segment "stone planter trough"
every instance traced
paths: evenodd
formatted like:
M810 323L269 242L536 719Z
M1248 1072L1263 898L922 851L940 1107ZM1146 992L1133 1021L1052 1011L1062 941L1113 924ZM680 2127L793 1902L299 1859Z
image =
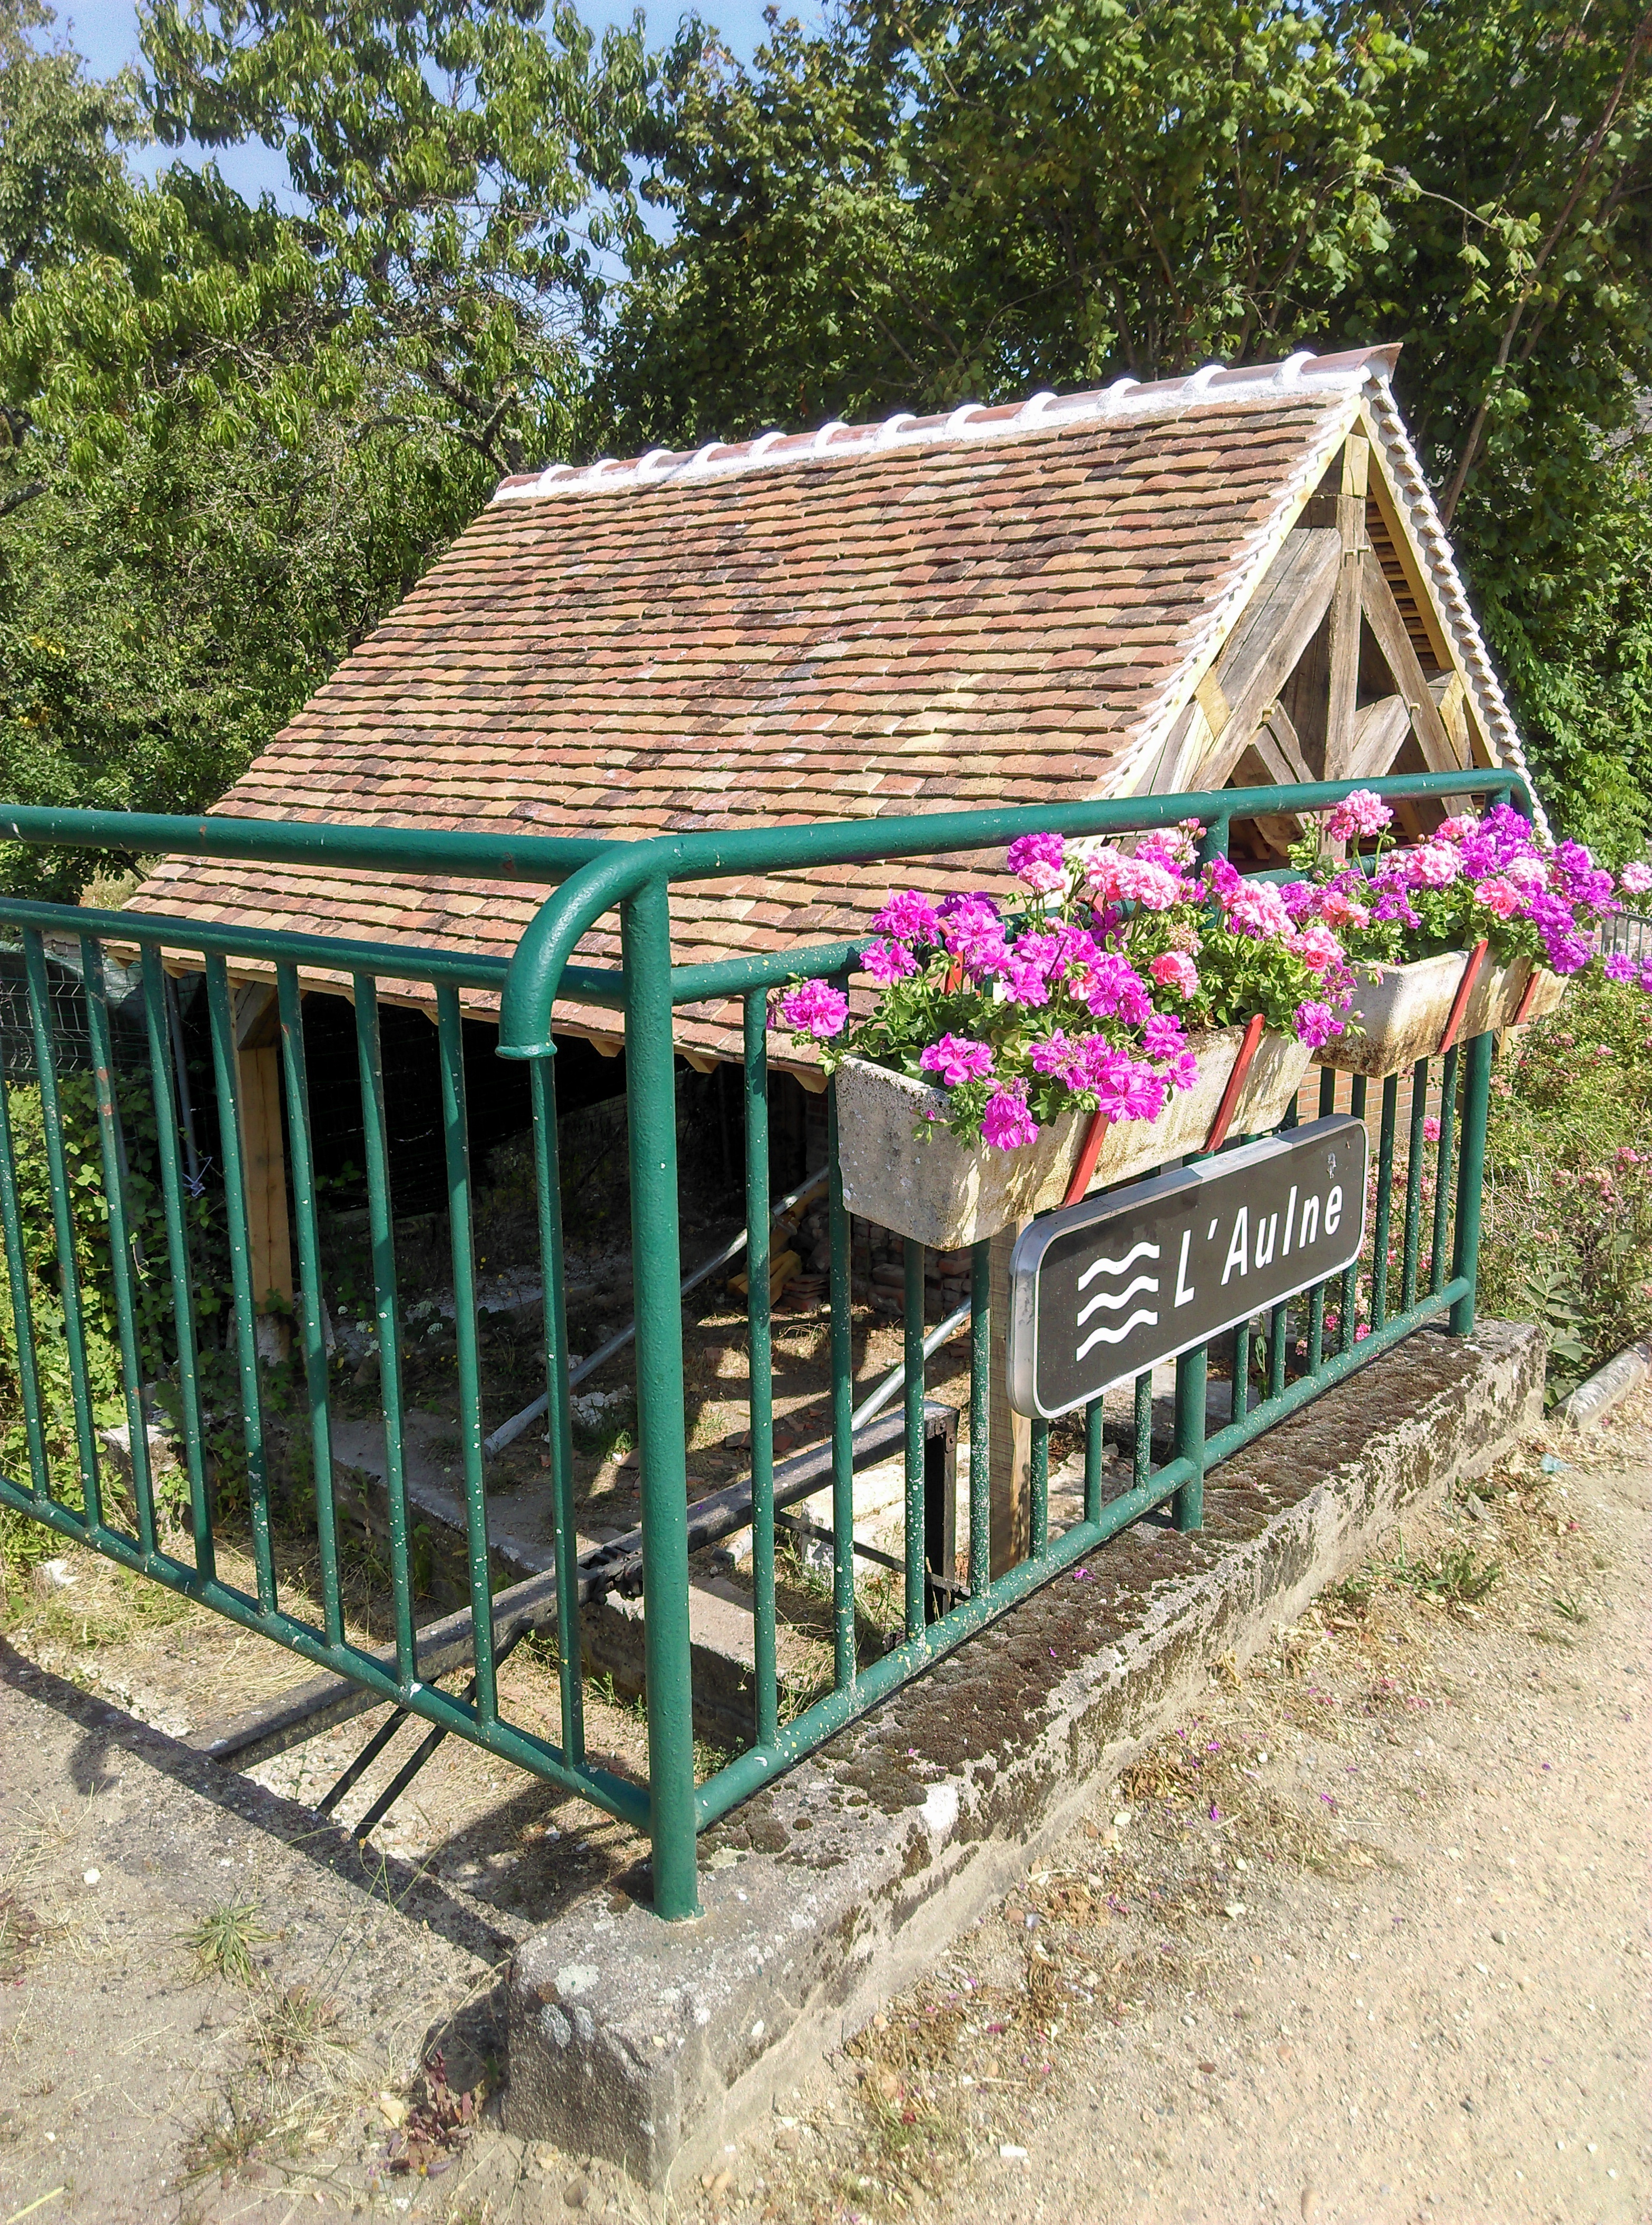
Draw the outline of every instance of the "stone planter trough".
M944 1113L948 1094L867 1062L848 1057L836 1074L839 1150L845 1202L851 1212L931 1247L945 1251L974 1243L1011 1224L1062 1203L1089 1131L1090 1115L1075 1112L1048 1125L1032 1144L1009 1152L958 1141L937 1121L918 1134L931 1109ZM1244 1030L1235 1026L1189 1039L1198 1060L1198 1078L1192 1089L1170 1096L1159 1121L1117 1123L1106 1134L1088 1189L1093 1192L1204 1148L1242 1040ZM1231 1136L1269 1131L1284 1117L1307 1068L1311 1055L1294 1037L1264 1032L1229 1126Z
M1376 979L1363 978L1347 1017L1364 1032L1333 1038L1316 1055L1319 1064L1380 1080L1409 1069L1417 1059L1437 1054L1463 975L1467 954L1455 950L1403 966L1382 969ZM1534 972L1525 958L1500 966L1488 954L1473 986L1455 1039L1460 1044L1485 1031L1512 1024ZM1555 1011L1566 992L1566 979L1538 967L1536 988L1522 1018L1530 1023Z

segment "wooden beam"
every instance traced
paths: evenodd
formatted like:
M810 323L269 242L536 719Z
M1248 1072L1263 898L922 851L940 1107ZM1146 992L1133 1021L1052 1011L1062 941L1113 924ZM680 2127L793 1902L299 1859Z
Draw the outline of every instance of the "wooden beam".
M1215 789L1224 785L1321 623L1337 582L1338 542L1335 532L1308 527L1293 530L1196 694L1196 700L1213 731L1210 750L1198 767L1190 767L1190 785Z
M1458 770L1465 760L1455 751L1389 586L1373 555L1368 552L1361 561L1357 575L1362 611L1407 707L1425 760L1432 770Z
M1330 606L1325 770L1326 779L1343 779L1354 747L1361 640L1361 575L1369 548L1365 528L1365 502L1369 472L1369 441L1354 435L1344 443L1337 502L1338 568Z
M1388 770L1411 729L1410 713L1403 696L1392 694L1362 707L1357 712L1355 738L1343 777L1356 779L1376 777Z
M237 987L233 999L239 1106L245 1183L250 1261L254 1303L258 1310L257 1344L261 1358L284 1359L289 1346L289 1322L286 1315L268 1309L267 1300L272 1292L291 1307L295 1292L283 1119L278 1011L274 989L261 983Z

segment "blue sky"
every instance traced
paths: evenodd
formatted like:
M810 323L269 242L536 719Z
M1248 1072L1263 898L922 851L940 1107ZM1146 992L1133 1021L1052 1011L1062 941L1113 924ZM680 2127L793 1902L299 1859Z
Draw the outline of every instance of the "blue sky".
M58 0L59 30L86 58L96 75L109 75L127 62L141 63L135 0L81 0L78 6ZM220 151L218 157L225 175L239 191L251 197L270 190L284 207L293 204L286 187L286 168L282 158L257 144ZM702 0L701 13L721 28L734 51L747 58L763 34L762 0ZM651 41L663 45L675 30L682 10L670 0L658 0L645 8ZM588 0L581 12L594 27L631 20L629 5L603 6L599 0ZM150 174L173 156L172 150L152 149L137 157L134 166ZM792 11L808 16L812 9L793 2Z

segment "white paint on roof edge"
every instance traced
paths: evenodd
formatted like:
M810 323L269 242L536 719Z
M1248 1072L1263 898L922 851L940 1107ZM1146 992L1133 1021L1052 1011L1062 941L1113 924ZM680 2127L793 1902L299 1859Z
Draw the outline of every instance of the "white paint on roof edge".
M1303 351L1280 363L1233 367L1210 363L1186 377L1147 384L1122 377L1109 387L1060 396L1044 390L1017 406L995 409L969 402L944 415L924 418L902 410L879 423L848 425L836 420L797 435L769 431L751 442L709 441L694 453L658 449L626 463L606 458L586 468L558 463L499 486L495 502L597 493L613 494L688 478L697 482L830 457L834 461L874 456L915 447L962 445L1051 433L1077 423L1175 416L1189 408L1266 403L1284 393L1358 393L1371 381L1385 386L1390 375L1389 350L1373 349L1322 358Z

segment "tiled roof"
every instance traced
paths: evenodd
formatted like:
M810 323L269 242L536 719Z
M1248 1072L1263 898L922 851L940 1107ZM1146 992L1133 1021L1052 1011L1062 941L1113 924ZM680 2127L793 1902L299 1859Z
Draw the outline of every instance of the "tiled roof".
M1188 700L1215 643L1260 577L1363 403L1384 393L1395 352L1376 350L1058 398L750 442L514 479L220 801L229 815L483 830L513 826L601 837L1075 799L1129 789ZM508 954L543 893L499 883L430 882L181 860L157 866L132 909ZM888 876L848 867L673 892L678 961L862 931ZM686 1045L734 1051L738 1013L682 1015ZM617 933L603 922L580 954L617 963ZM569 1012L581 1030L613 1036L615 1016Z

